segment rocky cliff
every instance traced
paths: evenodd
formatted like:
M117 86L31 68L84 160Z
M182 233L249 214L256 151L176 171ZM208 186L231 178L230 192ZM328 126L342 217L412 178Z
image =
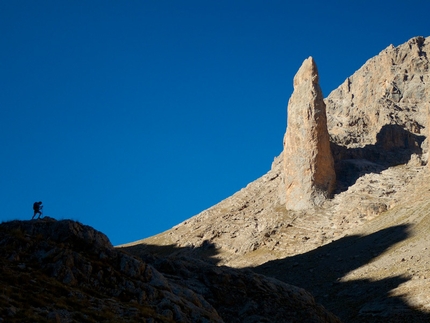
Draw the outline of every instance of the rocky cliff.
M428 322L430 309L429 277L430 273L429 241L427 235L429 223L430 174L427 166L428 152L427 134L430 85L429 72L429 37L416 37L399 46L390 46L368 61L325 99L326 123L336 179L332 198L327 194L317 203L306 202L306 207L288 207L287 185L292 183L288 173L295 156L285 152L275 159L269 172L225 200L167 231L153 237L124 246L135 252L159 253L162 246L175 246L169 254L179 257L208 257L219 264L239 268L248 268L298 286L303 286L314 294L317 300L346 322ZM294 119L295 108L289 105L299 101L306 107L315 106L309 110L314 121L322 105L313 94L305 100L296 100L294 93L287 109ZM306 127L297 119L296 131L309 135L312 127ZM315 169L315 161L302 159L308 169ZM313 82L304 88L316 94L318 89ZM295 89L301 86L298 77Z

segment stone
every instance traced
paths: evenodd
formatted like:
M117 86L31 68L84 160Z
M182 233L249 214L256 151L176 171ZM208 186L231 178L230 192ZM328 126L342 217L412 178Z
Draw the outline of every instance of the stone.
M333 158L331 151L327 125L326 108L322 92L319 85L319 79L317 67L312 57L305 60L294 78L294 91L288 103L288 123L284 141L284 176L286 195L286 208L290 210L302 210L321 205L325 200L331 196L335 186L336 177Z
M123 249L113 247L107 237L93 228L71 220L44 219L39 221L11 221L0 224L0 288L8 293L7 301L17 305L1 312L11 317L11 322L17 321L22 310L35 321L45 321L46 314L40 311L41 306L46 310L50 322L122 321L126 322L145 321L155 316L158 322L253 322L258 313L259 321L282 322L291 321L327 323L341 323L338 318L316 303L312 295L303 289L255 273L248 269L239 269L217 266L208 262L191 258L176 257L160 258L151 256L146 253L134 255ZM5 256L13 248L20 256L20 264L26 264L25 269L18 267L15 260L8 260ZM107 257L102 260L99 255L102 251ZM206 252L214 248L204 248ZM32 281L27 277L36 277Z
M109 240L104 234L88 226L75 221L46 218L36 221L8 221L0 224L0 259L2 259L0 269L0 289L12 291L8 294L8 302L16 304L17 312L9 311L14 323L23 310L35 321L46 321L46 314L40 311L40 306L50 313L48 318L50 322L121 321L125 317L138 316L144 320L156 314L159 318L166 314L165 320L172 320L172 312L176 322L191 322L197 321L224 322L212 305L207 302L202 296L166 277L149 264L127 253L114 249ZM8 259L5 255L9 254L12 249L19 257L19 265L16 258ZM106 257L99 259L102 252ZM35 277L32 281L27 277ZM12 282L9 277L14 277Z
M333 142L348 148L356 148L368 145L374 145L379 141L378 135L383 127L395 125L416 136L422 135L423 129L427 127L427 107L429 100L429 59L428 54L430 37L414 37L407 42L397 47L390 45L376 56L368 60L362 67L349 77L335 90L330 93L326 100L329 133Z

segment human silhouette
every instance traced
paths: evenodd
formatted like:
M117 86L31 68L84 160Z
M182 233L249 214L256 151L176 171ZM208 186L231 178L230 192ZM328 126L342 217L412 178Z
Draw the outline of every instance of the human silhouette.
M38 219L39 219L42 214L41 209L42 211L43 206L41 201L37 202L34 202L33 206L34 214L32 218L32 219L37 215L35 214L39 214Z

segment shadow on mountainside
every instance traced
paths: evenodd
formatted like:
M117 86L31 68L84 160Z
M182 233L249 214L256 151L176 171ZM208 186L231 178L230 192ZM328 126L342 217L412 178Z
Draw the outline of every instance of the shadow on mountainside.
M430 322L430 315L410 307L403 298L390 295L391 291L411 278L404 276L397 276L383 277L377 280L360 277L346 280L345 275L371 262L382 255L392 246L408 238L409 225L398 225L364 236L357 235L347 236L306 253L268 262L260 266L240 269L234 269L240 272L253 271L305 289L313 295L317 302L325 306L327 310L340 317L343 322ZM123 248L127 251L154 265L163 274L182 276L181 262L187 262L191 259L201 262L213 264L217 263L216 257L218 253L216 246L207 240L201 247L192 248L188 247L145 245L144 244Z
M220 261L215 257L219 252L214 244L207 240L204 240L201 246L197 247L193 247L189 246L185 247L179 247L173 244L160 246L160 245L141 244L137 244L132 246L122 247L117 248L128 252L145 260L149 256L160 257L164 257L168 256L173 257L190 257L201 260L213 265L217 265Z
M345 275L377 258L393 245L409 237L407 225L399 225L382 230L366 236L348 236L303 254L292 256L284 259L274 260L252 269L258 273L276 278L287 283L302 287L312 293L317 301L345 322L430 322L430 315L409 307L405 300L390 295L390 291L409 280L409 277L397 276L385 277L379 280L372 280L361 278L344 280Z
M366 174L371 173L378 173L390 167L408 163L411 158L412 154L422 154L421 144L425 140L425 136L416 135L406 130L401 126L388 124L383 126L377 135L375 144L357 148L348 148L332 142L331 148L335 164L335 168L337 180L337 186L335 194L345 191L356 182L357 179Z
M203 296L208 303L213 306L225 322L233 323L254 322L277 322L281 323L292 322L340 323L340 320L321 305L317 304L310 293L302 289L272 278L258 274L251 269L243 269L214 265L214 257L217 253L216 246L207 240L201 247L194 248L169 246L139 245L119 248L139 258L153 267L171 282L189 289L193 292Z

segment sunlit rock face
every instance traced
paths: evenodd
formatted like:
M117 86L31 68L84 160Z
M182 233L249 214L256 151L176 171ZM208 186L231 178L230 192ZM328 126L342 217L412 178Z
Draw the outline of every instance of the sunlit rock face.
M305 60L294 78L294 91L288 103L288 122L287 129L284 139L284 174L286 194L286 208L292 210L299 210L308 209L322 204L331 194L334 188L336 179L327 126L326 107L320 87L317 67L312 57Z
M414 37L407 42L397 47L390 45L376 56L368 60L362 67L349 77L325 99L327 109L328 127L332 142L348 148L356 148L378 144L378 135L383 127L389 125L396 125L415 135L427 135L425 129L427 125L427 109L430 99L429 87L430 77L429 68L430 64L429 49L430 37Z

